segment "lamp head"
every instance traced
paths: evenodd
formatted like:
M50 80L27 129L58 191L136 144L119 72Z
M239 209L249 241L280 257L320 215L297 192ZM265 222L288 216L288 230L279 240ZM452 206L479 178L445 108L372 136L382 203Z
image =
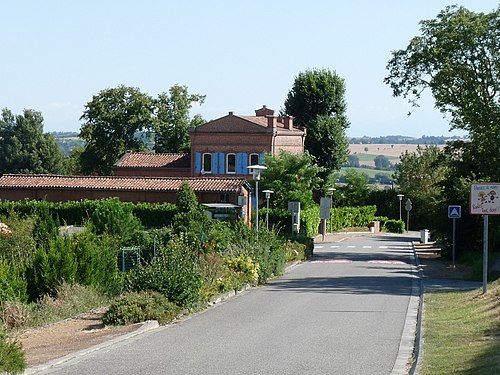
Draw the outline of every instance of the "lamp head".
M267 169L267 167L260 165L251 165L246 168L248 169L252 172L254 180L259 181L260 179L261 172Z

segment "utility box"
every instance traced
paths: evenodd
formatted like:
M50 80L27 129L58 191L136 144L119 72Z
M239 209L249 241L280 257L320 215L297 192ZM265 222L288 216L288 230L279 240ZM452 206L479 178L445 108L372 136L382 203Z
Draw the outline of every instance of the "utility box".
M424 244L430 243L429 242L429 230L425 229L421 230L420 231L420 242Z
M379 233L380 231L380 221L372 221L369 226L369 228L371 233Z

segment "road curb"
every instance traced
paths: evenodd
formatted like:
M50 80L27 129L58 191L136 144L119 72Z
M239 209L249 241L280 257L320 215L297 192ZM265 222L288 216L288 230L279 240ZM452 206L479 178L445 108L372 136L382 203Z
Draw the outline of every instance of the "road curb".
M414 374L418 360L420 346L421 326L421 319L423 296L423 290L422 279L418 262L418 258L415 253L415 249L412 245L411 259L412 267L412 283L410 300L408 306L402 335L397 357L390 375L401 375Z

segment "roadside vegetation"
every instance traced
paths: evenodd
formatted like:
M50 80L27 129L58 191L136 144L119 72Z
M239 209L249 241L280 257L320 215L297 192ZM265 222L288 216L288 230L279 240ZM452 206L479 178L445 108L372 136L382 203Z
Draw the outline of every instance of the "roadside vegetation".
M178 193L176 204L137 204L123 203L116 199L60 203L41 201L0 201L0 320L1 324L0 349L2 357L2 370L14 373L25 365L21 346L13 339L17 333L29 327L41 326L96 309L106 309L103 322L119 326L154 318L164 325L180 315L205 308L217 295L265 283L270 279L283 273L287 263L306 259L311 256L313 245L312 238L318 233L319 209L313 198L313 187L309 184L295 187L294 198L304 203L301 232L293 234L289 225L291 217L285 206L291 192L285 184L273 186L277 195L285 194L269 212L270 230L262 222L259 234L242 222L225 222L208 219L190 187L186 183ZM344 227L366 227L375 219L376 206L361 207L340 207L332 209L331 230ZM289 168L306 168L311 159L297 160L291 158ZM83 229L73 233L68 229L77 224ZM279 167L270 161L270 171ZM123 270L124 259L131 263ZM395 229L402 231L403 225Z
M423 357L419 373L423 375L448 374L491 375L500 373L500 279L489 284L487 294L483 295L480 289L468 292L434 292L426 293L425 299Z

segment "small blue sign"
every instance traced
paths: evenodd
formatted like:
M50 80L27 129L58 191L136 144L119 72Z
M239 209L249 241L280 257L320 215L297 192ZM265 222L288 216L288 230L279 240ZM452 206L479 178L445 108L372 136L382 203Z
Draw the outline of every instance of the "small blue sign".
M449 206L448 207L448 218L453 219L461 218L461 206L459 205L451 205Z

